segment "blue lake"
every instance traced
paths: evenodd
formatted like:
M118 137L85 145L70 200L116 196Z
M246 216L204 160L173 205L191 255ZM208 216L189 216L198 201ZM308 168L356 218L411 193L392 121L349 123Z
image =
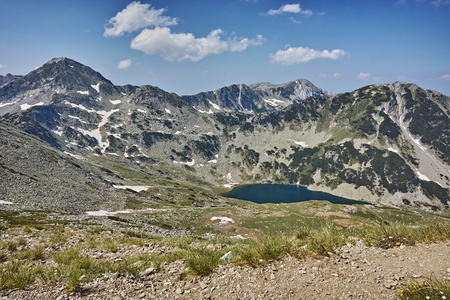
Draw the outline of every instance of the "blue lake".
M333 195L328 193L315 191L311 191L304 187L293 185L269 184L249 184L235 187L229 192L222 194L222 196L243 200L247 200L256 203L288 203L301 202L313 200L324 200L336 204L370 204L370 203L349 199Z

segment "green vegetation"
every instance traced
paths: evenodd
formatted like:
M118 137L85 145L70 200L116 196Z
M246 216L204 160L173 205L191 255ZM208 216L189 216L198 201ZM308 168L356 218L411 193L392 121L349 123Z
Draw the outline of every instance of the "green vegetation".
M450 299L450 285L444 282L431 277L422 283L412 282L400 290L399 299L419 300L420 299Z
M239 240L223 237L208 239L199 237L169 238L156 237L130 231L114 232L92 227L80 229L59 226L52 228L38 228L29 225L3 228L2 232L7 233L10 239L0 243L0 259L7 262L0 271L0 290L22 289L37 281L44 283L64 283L70 293L81 291L83 283L115 273L123 275L137 276L151 265L157 272L164 272L164 266L182 259L189 271L180 275L180 279L189 276L204 276L213 271L218 264L228 263L245 264L255 266L279 259L286 255L298 257L328 255L338 247L354 241L358 238L368 245L384 248L398 247L402 245L412 245L418 242L433 242L450 239L450 223L435 216L423 215L384 209L365 210L363 206L355 206L356 210L350 215L345 214L341 209L346 207L319 202L279 205L269 204L261 206L242 203L242 212L252 209L257 214L247 218L246 222L234 225L251 232L259 232L254 238ZM147 250L139 251L132 255L122 256L120 249L134 249L138 247L166 250L154 255ZM217 209L212 208L210 213L219 214L230 210L225 208ZM220 259L227 252L232 252L232 258L227 262ZM50 259L55 263L51 266L45 262ZM234 210L239 219L240 209ZM439 289L445 291L448 286ZM198 215L192 218L199 219Z

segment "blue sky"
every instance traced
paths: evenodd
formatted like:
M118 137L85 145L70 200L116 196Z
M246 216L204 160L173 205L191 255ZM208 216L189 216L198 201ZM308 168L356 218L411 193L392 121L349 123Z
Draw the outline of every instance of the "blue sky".
M283 1L251 0L203 1L170 0L140 1L104 0L0 0L0 74L26 74L54 57L69 57L93 68L115 84L154 85L168 91L183 95L212 90L235 83L250 84L263 81L282 83L301 78L306 78L320 87L337 93L350 91L366 85L398 81L406 81L450 95L450 0L413 0Z

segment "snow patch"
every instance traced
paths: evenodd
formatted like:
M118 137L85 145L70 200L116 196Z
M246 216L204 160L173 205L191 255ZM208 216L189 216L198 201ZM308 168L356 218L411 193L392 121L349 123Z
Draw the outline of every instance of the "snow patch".
M176 164L181 164L189 166L194 166L195 162L195 159L194 159L190 162L183 162L175 161L174 159L173 163Z
M228 183L223 185L225 186L223 187L229 188L233 187L235 185L240 184L238 183L233 181L231 173L229 173L226 175L226 179Z
M147 209L137 210L127 210L111 212L103 210L95 211L86 211L86 214L92 216L112 216L118 214L128 214L136 212L156 211L166 211L169 209L161 209L145 208Z
M88 122L82 120L78 117L70 115L67 116L70 118L75 119L81 122L82 123L87 124Z
M113 212L109 212L104 210L100 210L98 211L87 211L86 214L92 216L112 216L120 213L121 214L128 214L132 212L129 210L119 211Z
M97 125L99 126L95 129L90 131L79 128L77 130L81 132L86 135L88 135L97 139L98 143L103 154L105 148L106 149L109 145L109 141L103 141L100 131L100 128L104 126L107 122L110 116L114 113L119 111L119 109L115 109L117 110L112 110L108 112L104 111L92 111L94 112L101 115L102 117L102 121Z
M14 203L12 202L2 200L0 200L0 205L11 205Z
M282 103L284 103L284 101L276 99L264 99L264 102L268 103L270 105L275 107L281 104Z
M40 102L38 103L33 105L25 104L20 105L22 111L23 110L27 110L32 107L36 106L40 106L44 105L44 102Z
M395 153L399 153L399 151L390 147L389 146L388 150Z
M221 110L221 109L218 105L214 103L209 100L208 101L211 106L213 106L213 108L217 110Z
M144 113L148 112L146 110L138 109L137 110L139 112Z
M418 171L416 171L418 178L425 181L431 181L427 176L423 174Z
M17 102L12 102L14 103L4 103L0 104L0 108L3 107L13 105Z
M198 112L208 114L213 114L214 112L210 109L209 111L205 111L198 109L197 110Z
M293 142L297 145L299 145L305 148L309 146L305 143L307 142L301 141L297 141L293 140Z
M70 156L80 160L84 159L85 158L80 155L75 155L69 152L65 151L64 152L64 153Z
M232 239L247 239L241 235L237 234L239 235L231 236L229 237Z
M427 148L422 145L421 144L419 139L416 139L412 138L412 140L421 150L425 151Z
M63 132L61 127L58 126L55 130L52 130L54 133L60 136L62 136Z
M151 186L125 186L113 185L114 188L119 189L124 189L124 190L128 189L132 190L136 192L146 191Z
M214 160L209 160L208 163L217 163L217 159L212 159Z
M97 111L93 110L87 108L82 105L75 104L67 101L66 99L64 102L64 103L74 108L76 108L92 113L97 113Z
M77 93L84 95L89 95L89 91L77 91Z
M121 100L109 100L113 105L117 105L121 103Z
M91 85L91 87L97 91L97 93L100 93L99 87L101 83L99 83L95 85Z
M213 217L210 219L211 221L220 220L219 224L235 223L233 219L232 218L224 217Z
M171 111L169 109L165 108L166 113L171 114Z

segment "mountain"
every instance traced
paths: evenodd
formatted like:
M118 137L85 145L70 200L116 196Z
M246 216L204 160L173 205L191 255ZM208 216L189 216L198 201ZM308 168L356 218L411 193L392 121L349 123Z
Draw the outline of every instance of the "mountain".
M32 135L26 133L0 120L0 200L14 203L24 209L30 210L43 209L58 211L82 212L101 209L121 209L126 201L126 196L115 192L109 177L97 167L93 166L83 159L77 159L75 155L69 155L58 150Z
M205 92L190 96L183 96L182 98L196 109L207 113L220 112L242 112L252 114L272 111L289 106L289 105L300 102L312 96L318 96L329 97L335 94L321 89L305 79L300 79L283 84L273 84L266 82L253 84L248 86L244 84L230 86L221 88L215 91Z
M335 95L322 90L306 80L298 80L279 85L265 83L233 85L216 91L181 97L152 86L116 86L93 69L66 58L56 58L24 76L10 82L0 88L0 115L3 131L9 134L5 141L22 132L28 137L32 136L41 142L35 147L56 150L55 162L76 158L81 171L74 180L78 182L87 174L97 174L99 190L114 191L111 184L126 184L132 174L140 185L158 179L173 182L206 186L231 186L237 183L262 183L267 182L304 185L311 189L325 191L344 197L378 204L432 210L447 209L449 205L450 135L450 97L403 82L367 86L351 92ZM15 170L15 175L7 178L8 186L22 186L28 177L40 178L44 173L28 176L25 165L14 165L13 161L21 161L32 154L17 152L15 146L5 142L1 153L8 153L8 159L1 162L3 170ZM217 203L217 199L208 193L188 196L192 203ZM40 164L41 158L27 160L31 170ZM55 169L56 165L43 164L41 169ZM93 194L90 202L102 207ZM126 202L121 198L115 202L120 206ZM50 177L59 177L60 173L50 173ZM21 193L19 188L13 198Z
M8 73L9 74L4 75L0 75L0 87L2 87L7 84L21 78L22 76L17 75L13 75Z

